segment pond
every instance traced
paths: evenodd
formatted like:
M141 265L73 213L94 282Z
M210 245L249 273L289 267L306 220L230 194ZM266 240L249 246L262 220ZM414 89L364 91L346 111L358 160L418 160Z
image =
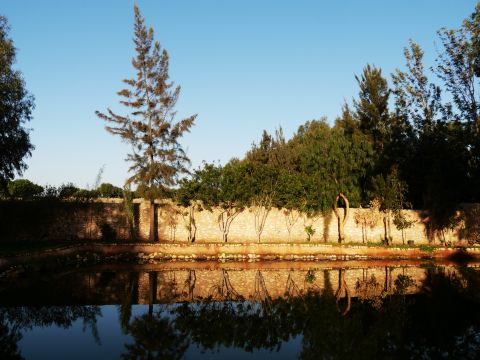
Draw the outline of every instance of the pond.
M143 359L355 359L477 359L480 348L480 267L476 264L462 265L423 263L416 261L390 262L167 262L152 264L110 264L25 272L3 278L0 282L0 359Z

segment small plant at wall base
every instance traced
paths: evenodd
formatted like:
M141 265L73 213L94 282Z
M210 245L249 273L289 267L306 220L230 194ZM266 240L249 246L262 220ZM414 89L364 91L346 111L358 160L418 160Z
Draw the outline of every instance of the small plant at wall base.
M310 242L311 238L315 233L315 229L313 229L312 225L307 225L309 226L305 226L304 229L307 236L307 241Z

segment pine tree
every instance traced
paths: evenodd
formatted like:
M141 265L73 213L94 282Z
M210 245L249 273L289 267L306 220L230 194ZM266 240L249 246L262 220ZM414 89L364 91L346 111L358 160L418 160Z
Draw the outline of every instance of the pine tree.
M9 26L5 17L0 16L0 189L4 188L9 180L13 179L15 173L21 174L27 167L23 159L31 154L31 152L34 148L30 141L28 130L23 126L27 121L31 120L31 114L34 107L33 96L29 94L25 88L25 84L21 73L11 68L15 62L16 51L12 41L8 36Z
M382 152L389 138L390 125L391 121L388 109L388 104L390 92L387 81L383 76L381 70L375 66L367 65L363 70L361 77L355 77L360 88L359 95L359 99L354 101L354 105L360 128L363 133L370 136L376 151Z
M154 32L152 28L147 29L144 19L135 4L134 38L136 57L132 60L132 64L137 73L136 78L122 80L128 87L116 93L121 97L120 103L131 110L128 115L119 115L108 109L106 113L96 111L97 116L107 122L106 131L119 136L126 142L132 145L132 153L128 154L127 159L131 164L129 171L134 173L126 182L137 184L140 191L150 202L150 241L155 241L157 232L155 226L155 199L165 197L169 189L176 184L180 175L188 172L189 159L179 143L179 138L190 129L194 122L196 115L178 121L174 119L176 113L174 109L180 93L180 88L168 80L169 57L167 51L161 48L160 43L154 40Z

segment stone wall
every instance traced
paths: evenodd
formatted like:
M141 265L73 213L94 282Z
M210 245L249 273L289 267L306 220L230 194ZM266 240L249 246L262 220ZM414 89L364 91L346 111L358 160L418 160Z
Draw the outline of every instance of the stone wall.
M62 201L55 199L43 199L34 201L5 200L0 202L0 242L39 241L69 241L105 239L106 240L125 239L129 237L124 214L122 199L102 199L87 201Z
M122 199L99 199L94 201L86 202L55 201L51 202L35 201L0 201L0 241L65 240L94 240L105 239L105 230L112 230L116 240L129 239ZM338 230L337 219L333 213L326 216L310 217L295 211L289 212L282 209L272 209L266 213L264 209L250 209L242 210L233 220L228 235L228 242L236 243L255 242L269 243L274 242L288 243L293 242L307 242L306 228L310 227L314 231L309 242L329 242L336 243L338 239ZM158 240L165 242L189 242L190 224L196 224L195 238L196 242L222 242L222 233L219 224L219 217L223 214L221 209L206 210L190 212L188 208L177 207L168 202L157 204ZM419 211L405 210L405 214L414 222L412 227L404 230L404 235L390 220L390 235L394 244L401 244L411 239L417 244L449 242L453 243L459 240L459 232L451 230L439 233L428 239L424 220ZM351 209L345 228L346 242L357 243L380 243L385 237L385 226L382 213L378 214L376 226L363 226L357 220L368 213L370 209ZM148 240L149 230L149 203L138 198L135 202L135 216L136 238L141 241ZM262 215L266 215L263 230L259 231L259 221Z
M338 242L338 224L337 219L333 213L323 217L319 216L310 217L295 211L288 212L287 210L274 208L267 212L263 230L260 234L260 242L307 242L306 227L311 227L315 233L310 237L310 242ZM404 213L413 223L412 227L401 231L396 228L391 218L389 224L389 234L394 244L402 244L408 240L413 240L415 244L426 244L430 243L439 244L443 242L453 243L459 240L459 230L449 230L439 233L428 239L424 220L421 216L421 212L414 210L405 210ZM158 236L161 241L174 242L187 242L189 237L190 212L188 208L181 208L168 204L159 204L157 213L158 229ZM375 226L364 226L356 221L364 215L368 215L369 209L351 209L345 227L346 242L361 243L379 243L383 241L385 233L384 213L377 214L378 220ZM260 216L254 209L245 209L233 219L228 236L228 242L259 242L259 233L256 229ZM215 209L211 211L203 210L194 212L194 222L196 227L195 240L203 242L215 242L222 241L222 232L219 225L219 218L222 209ZM139 201L139 238L148 240L149 228L149 203Z

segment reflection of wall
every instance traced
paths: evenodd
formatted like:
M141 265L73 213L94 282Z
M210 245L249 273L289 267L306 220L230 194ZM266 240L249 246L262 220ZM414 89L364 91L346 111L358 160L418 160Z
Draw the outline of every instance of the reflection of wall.
M261 300L266 293L273 299L284 296L287 291L296 296L298 291L317 290L323 291L330 286L333 293L337 292L339 281L339 269L327 270L321 269L311 272L304 270L260 270L265 285L265 289L259 288L259 270L235 269L226 271L231 287L241 296L246 299L254 299ZM393 268L378 267L365 269L345 269L345 279L351 295L356 296L355 286L358 280L369 278L373 275L383 289L386 285L388 291L394 291L394 282L398 275L410 276L418 285L425 277L425 269L415 267ZM189 270L167 270L155 272L157 282L156 301L162 303L188 301L192 299L188 291L189 275L191 276ZM216 290L223 283L225 274L223 270L195 270L195 276L196 280L193 292L193 299L198 300L214 296L217 300L221 299ZM150 286L149 273L141 273L139 280L139 303L148 303ZM412 293L416 291L415 287L411 287L405 292Z

